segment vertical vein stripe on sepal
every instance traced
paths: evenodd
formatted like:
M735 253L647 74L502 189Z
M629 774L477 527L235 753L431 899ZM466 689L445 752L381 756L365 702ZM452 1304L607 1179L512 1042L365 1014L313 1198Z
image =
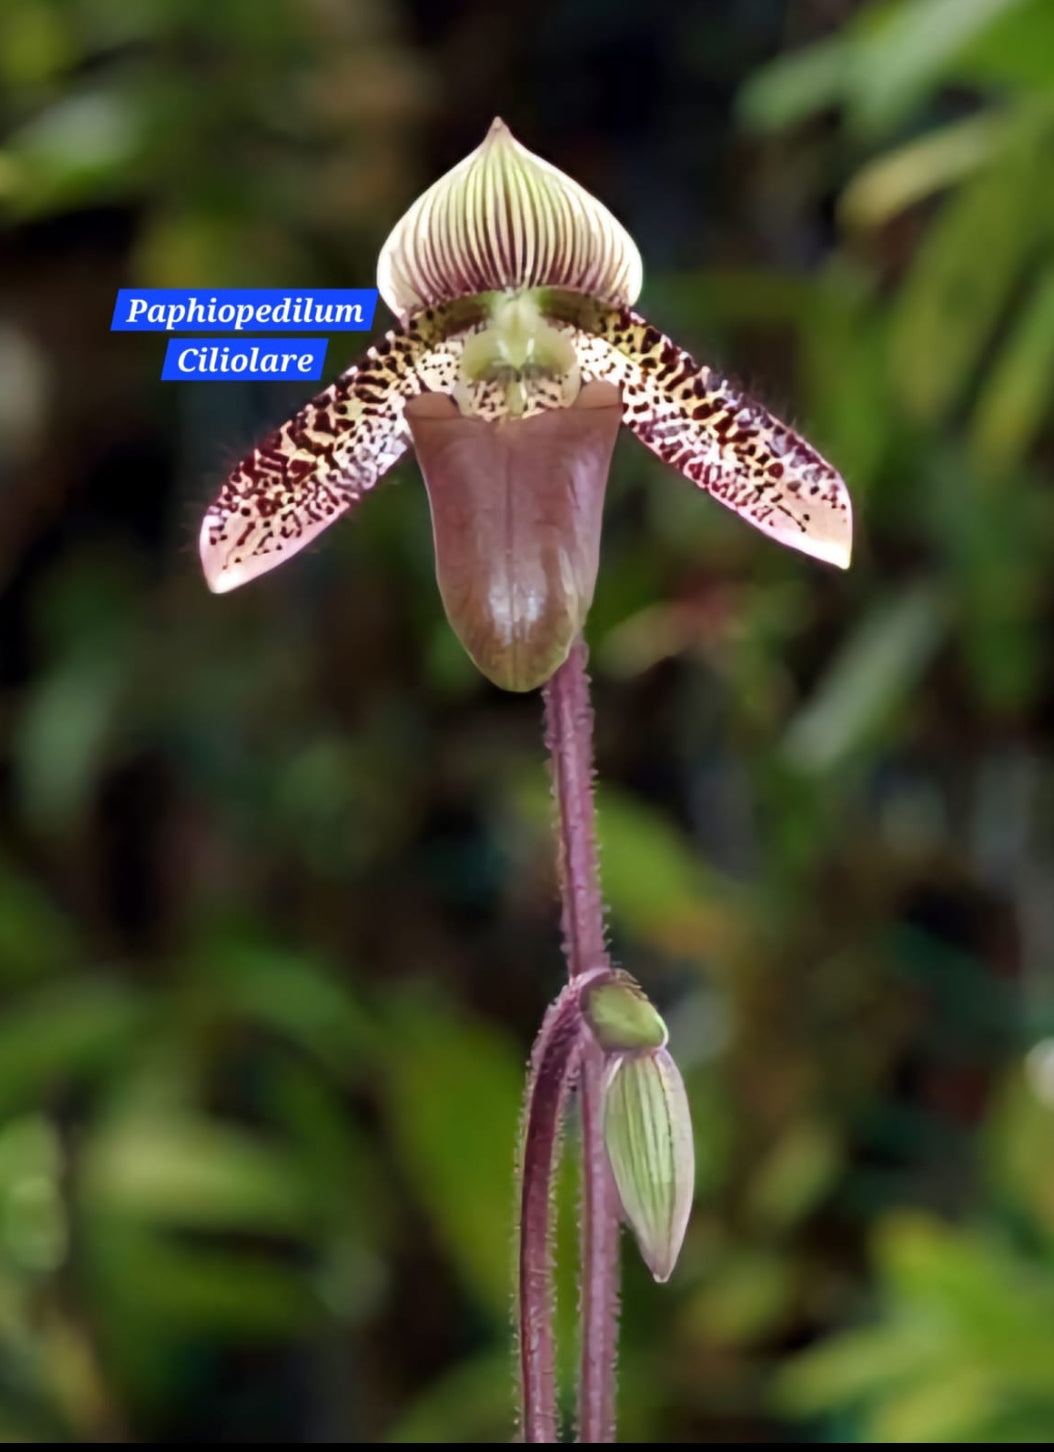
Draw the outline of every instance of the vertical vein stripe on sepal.
M452 389L465 338L449 335L454 322L428 313L402 330L391 331L335 382L255 447L233 470L205 516L200 535L201 560L208 585L215 592L227 592L288 559L364 496L405 453L410 441L403 414L405 399L428 389Z
M429 188L396 225L382 249L378 264L378 288L387 305L399 316L406 317L417 309L484 292L549 286L569 289L614 303L631 305L641 291L642 263L634 240L606 207L571 178L521 145L500 119L495 121L482 144Z
M561 293L547 299L546 312L572 326L583 376L605 379L621 387L624 424L654 453L777 542L843 568L849 565L852 545L852 514L849 493L839 473L800 435L708 367L698 365L688 354L632 310L602 306Z

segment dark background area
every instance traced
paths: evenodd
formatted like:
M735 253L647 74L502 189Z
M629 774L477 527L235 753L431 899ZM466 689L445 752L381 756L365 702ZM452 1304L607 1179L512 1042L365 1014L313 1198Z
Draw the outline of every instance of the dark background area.
M657 1288L626 1245L621 1417L624 1441L1044 1441L1054 1437L1054 685L1050 662L1054 349L1054 8L1045 0L453 3L365 0L4 0L0 13L0 1428L4 1441L503 1441L510 1435L513 1165L524 1060L562 972L539 699L500 695L477 674L448 630L435 587L426 499L413 463L290 565L228 597L209 596L196 561L199 518L231 462L304 399L294 384L160 384L163 338L107 331L118 286L368 286L386 232L427 184L479 143L493 115L610 205L642 247L645 315L801 427L848 478L857 514L856 559L846 575L778 549L624 438L616 453L590 641L595 681L603 861L614 951L664 1010L693 1105L699 1177L695 1214L674 1280ZM350 363L362 339L332 337L326 377ZM574 1184L561 1216L572 1243Z

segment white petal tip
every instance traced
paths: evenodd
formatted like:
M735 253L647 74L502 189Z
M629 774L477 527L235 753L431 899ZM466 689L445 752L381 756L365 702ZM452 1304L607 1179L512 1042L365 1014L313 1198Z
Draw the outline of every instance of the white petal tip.
M232 591L245 581L234 570L225 570L222 566L218 567L206 564L204 570L206 584L210 592L217 595L225 594Z
M756 510L753 499L745 509L734 501L724 500L776 542L826 564L846 571L850 566L853 546L853 526L851 501L843 480L831 469L830 481L824 493L817 498L801 493L784 498L779 512L771 508Z
M231 545L222 537L223 521L210 513L205 516L199 536L199 556L207 588L214 594L227 594L268 569L274 561L249 558L241 562L230 562Z
M802 552L824 563L846 570L850 567L852 554L852 539L830 538L811 539L805 538L788 538L786 542L795 545Z

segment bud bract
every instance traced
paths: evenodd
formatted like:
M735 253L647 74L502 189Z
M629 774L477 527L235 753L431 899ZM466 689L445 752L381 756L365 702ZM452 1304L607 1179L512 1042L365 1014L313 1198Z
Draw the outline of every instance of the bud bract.
M583 1013L595 1039L607 1053L662 1048L668 1040L666 1025L637 982L628 974L618 971L585 990L583 997Z

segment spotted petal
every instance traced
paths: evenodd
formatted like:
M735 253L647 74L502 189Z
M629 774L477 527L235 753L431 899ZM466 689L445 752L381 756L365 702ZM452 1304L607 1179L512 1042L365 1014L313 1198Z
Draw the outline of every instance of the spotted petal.
M446 336L442 320L423 316L406 329L390 332L356 364L256 447L231 473L205 517L200 534L200 554L207 583L214 592L226 592L271 569L300 550L351 506L357 503L406 452L410 440L404 417L405 399L430 389L448 390L455 385L465 334Z
M554 318L568 319L583 377L604 379L619 386L623 400L623 423L654 453L777 542L846 569L850 563L853 519L849 494L839 473L801 436L708 367L698 365L688 354L630 309L604 307L564 295L549 299L547 309Z
M383 247L378 264L378 289L387 304L399 317L461 297L506 289L564 288L612 303L631 305L640 293L643 266L635 242L608 209L575 181L522 146L498 118L479 147L426 191L396 226Z

